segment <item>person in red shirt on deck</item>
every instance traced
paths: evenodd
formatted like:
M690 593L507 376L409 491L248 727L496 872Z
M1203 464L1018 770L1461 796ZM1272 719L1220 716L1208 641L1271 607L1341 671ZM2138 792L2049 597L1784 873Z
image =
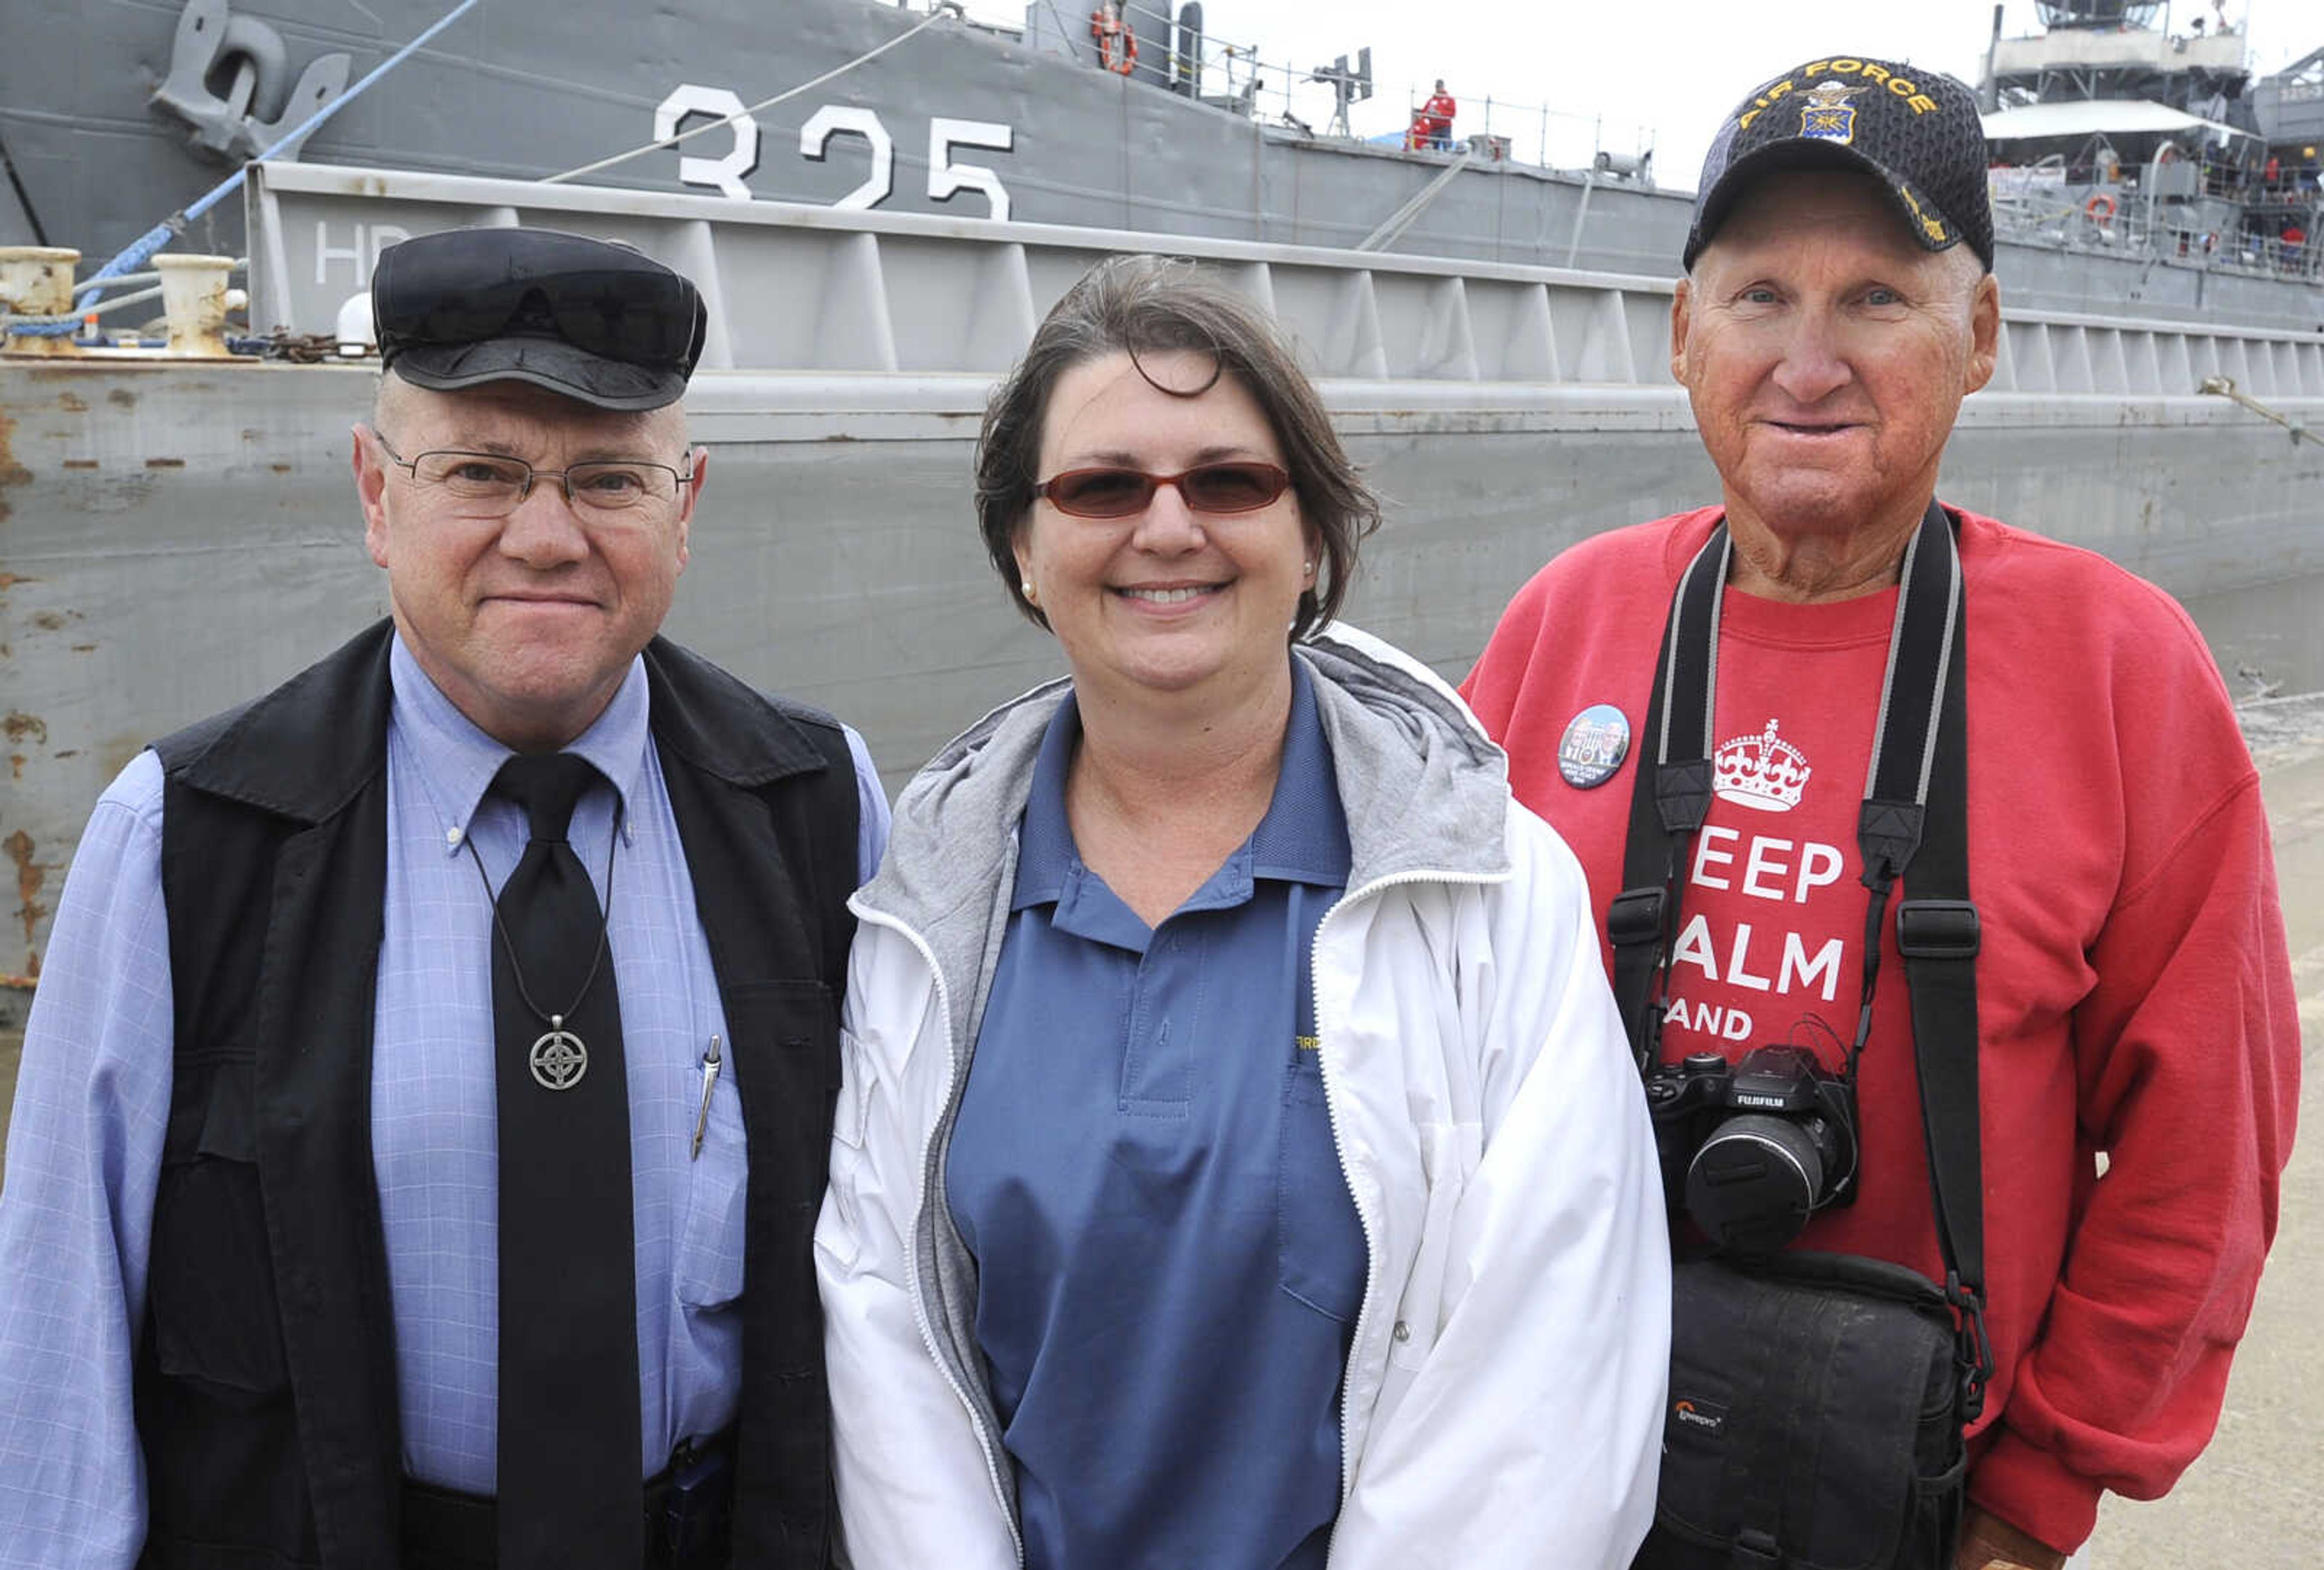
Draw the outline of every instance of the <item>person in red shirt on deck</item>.
M2102 1492L2163 1494L2209 1441L2272 1237L2297 1107L2300 1028L2258 779L2217 669L2190 619L2162 592L2095 555L1950 507L1938 515L1957 538L1965 656L1968 880L1983 927L1976 969L1986 1298L1994 1372L1969 1443L1968 1501L1954 1565L2055 1568L2089 1535ZM1744 100L1711 147L1672 311L1671 359L1720 479L1721 503L1588 540L1553 561L1517 593L1462 691L1507 752L1516 794L1565 836L1587 873L1601 931L1623 873L1636 771L1656 756L1645 720L1674 586L1722 522L1732 540L1711 675L1713 799L1681 864L1661 1051L1664 1061L1788 1041L1813 1048L1831 1071L1856 1029L1867 906L1857 828L1906 550L1930 516L1941 457L1961 402L1994 374L2000 315L1979 120L1967 88L1900 64L1845 59L1807 65ZM1904 973L1890 920L1858 1084L1862 1159L1855 1204L1812 1214L1799 1246L1892 1261L1941 1279Z
M1452 144L1452 126L1457 112L1457 101L1448 93L1443 78L1436 78L1433 96L1423 105L1422 115L1425 120L1429 147L1438 151L1448 151Z

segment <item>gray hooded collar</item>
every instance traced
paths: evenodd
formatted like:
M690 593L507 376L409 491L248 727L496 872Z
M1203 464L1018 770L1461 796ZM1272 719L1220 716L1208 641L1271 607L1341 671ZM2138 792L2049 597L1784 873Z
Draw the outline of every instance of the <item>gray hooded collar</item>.
M1355 629L1337 625L1315 640L1294 646L1294 656L1308 662L1349 827L1351 891L1379 881L1423 873L1488 881L1508 871L1502 830L1508 792L1505 758L1449 687L1406 655ZM926 937L951 989L955 1040L963 1039L982 1002L979 984L1014 873L1015 844L1042 739L1070 684L1058 679L998 707L945 746L906 788L897 801L889 850L877 876L856 898L865 911L890 917Z

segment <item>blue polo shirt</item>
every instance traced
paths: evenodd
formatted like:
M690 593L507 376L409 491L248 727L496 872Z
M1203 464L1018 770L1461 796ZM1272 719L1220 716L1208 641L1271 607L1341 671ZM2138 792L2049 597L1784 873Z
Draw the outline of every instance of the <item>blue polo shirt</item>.
M1294 698L1276 793L1253 835L1178 910L1151 930L1078 858L1065 809L1065 784L1081 726L1070 697L1047 730L1023 822L1011 915L950 1149L945 1198L979 1268L977 1334L1016 1474L1028 1565L1034 1570L1130 1570L1133 1565L1322 1569L1341 1495L1340 1383L1367 1270L1366 1243L1333 1145L1316 1052L1309 959L1317 922L1342 891L1350 864L1346 827L1309 675L1294 660Z

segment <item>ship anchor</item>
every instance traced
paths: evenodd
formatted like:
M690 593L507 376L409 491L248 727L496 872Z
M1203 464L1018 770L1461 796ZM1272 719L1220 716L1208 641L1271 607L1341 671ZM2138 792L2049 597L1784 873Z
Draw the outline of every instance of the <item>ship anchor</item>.
M285 141L287 134L345 92L352 57L340 51L315 57L290 86L288 49L279 32L265 21L231 14L226 0L189 0L179 18L169 73L150 102L189 124L192 144L233 163L250 161ZM284 145L279 157L296 159L303 135Z

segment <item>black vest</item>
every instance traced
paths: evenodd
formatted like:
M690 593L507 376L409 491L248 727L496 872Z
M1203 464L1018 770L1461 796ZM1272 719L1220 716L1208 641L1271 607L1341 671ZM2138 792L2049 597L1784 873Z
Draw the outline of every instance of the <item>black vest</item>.
M166 772L161 866L174 997L174 1077L135 1373L136 1417L147 1467L149 1531L142 1567L391 1569L399 1563L401 1454L390 1296L368 1119L375 987L383 927L390 628L383 622L266 697L157 743ZM751 1566L824 1566L831 1532L827 1393L813 1251L838 1081L837 1020L853 921L844 902L856 882L858 795L844 734L817 711L771 703L695 655L659 639L645 650L650 724L724 1004L747 1136L745 1282L733 1563Z

